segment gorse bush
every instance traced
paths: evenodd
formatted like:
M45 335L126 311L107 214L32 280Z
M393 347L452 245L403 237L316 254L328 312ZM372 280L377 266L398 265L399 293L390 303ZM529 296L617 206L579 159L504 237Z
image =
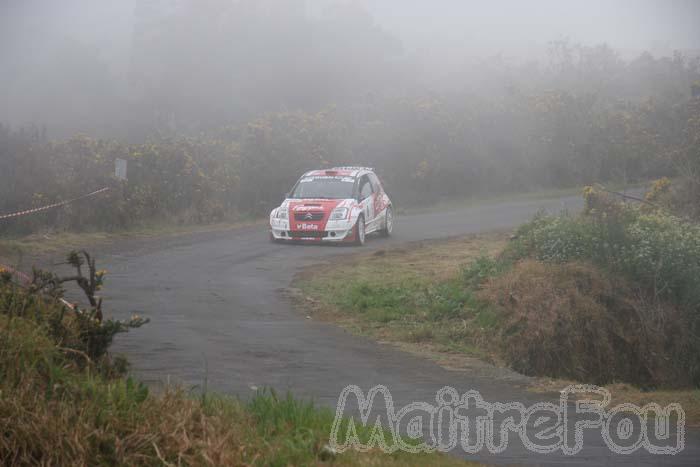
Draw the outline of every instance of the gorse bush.
M121 373L125 368L124 363L120 358L113 362L108 355L108 349L116 335L140 327L149 321L136 315L126 321L103 318L101 308L95 307L83 308L77 305L68 306L62 299L63 289L59 287L48 290L41 284L44 279L58 280L58 276L42 271L34 270L35 281L25 286L20 286L13 283L11 274L0 272L0 316L5 316L9 319L19 319L30 320L58 348L65 352L68 358L74 360L79 366L93 366L99 370Z
M693 309L700 313L700 226L684 221L672 216L657 213L640 215L634 222L629 224L626 230L626 242L621 247L616 266L629 277L637 279L646 287L685 308Z
M532 256L540 260L555 262L564 262L596 256L606 247L602 241L602 233L595 223L585 220L579 220L566 215L558 216L550 216L539 213L531 222L520 227L516 233L517 240L511 243L504 255L515 260L528 256Z
M648 212L644 209L619 203L597 192L588 191L586 212L581 216L539 214L530 222L520 227L516 234L516 240L510 244L504 255L513 259L529 256L548 262L565 262L577 260L591 261L612 272L623 274L628 279L636 281L644 288L666 299L672 300L681 306L696 310L700 305L700 226L660 211Z

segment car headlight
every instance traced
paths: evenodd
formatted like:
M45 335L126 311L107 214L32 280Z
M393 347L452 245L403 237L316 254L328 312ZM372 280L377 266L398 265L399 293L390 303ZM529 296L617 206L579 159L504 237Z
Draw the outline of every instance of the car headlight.
M288 210L289 209L280 207L280 208L277 209L275 217L278 219L282 219L287 220L288 218Z
M346 219L348 215L349 209L344 207L340 207L333 210L330 217L330 220L342 220Z

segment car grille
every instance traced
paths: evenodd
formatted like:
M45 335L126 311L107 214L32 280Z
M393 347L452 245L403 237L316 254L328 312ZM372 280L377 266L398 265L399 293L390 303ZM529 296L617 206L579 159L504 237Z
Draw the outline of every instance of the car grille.
M289 231L288 233L290 237L295 238L322 238L326 236L326 231Z
M312 212L295 212L295 221L321 221L324 217L324 212Z

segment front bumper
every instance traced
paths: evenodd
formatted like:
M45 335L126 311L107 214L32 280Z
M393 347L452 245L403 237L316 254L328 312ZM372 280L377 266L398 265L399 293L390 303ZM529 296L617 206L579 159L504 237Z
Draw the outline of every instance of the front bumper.
M354 240L354 227L349 221L328 221L324 230L312 231L291 230L289 227L289 222L285 220L272 219L270 223L270 233L275 240L288 241L294 241L325 242L334 243L345 242Z

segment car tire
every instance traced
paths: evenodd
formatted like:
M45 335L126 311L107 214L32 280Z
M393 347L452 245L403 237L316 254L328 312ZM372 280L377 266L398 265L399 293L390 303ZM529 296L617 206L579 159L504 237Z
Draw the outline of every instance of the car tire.
M393 231L393 227L394 219L393 210L391 206L386 208L385 222L384 226L380 232L381 236L388 237L392 235Z
M279 239L278 241L270 231L269 234L269 239L270 243L279 243Z
M354 244L356 246L361 246L365 245L366 238L365 221L362 215L358 217L358 219L355 225L355 229Z

